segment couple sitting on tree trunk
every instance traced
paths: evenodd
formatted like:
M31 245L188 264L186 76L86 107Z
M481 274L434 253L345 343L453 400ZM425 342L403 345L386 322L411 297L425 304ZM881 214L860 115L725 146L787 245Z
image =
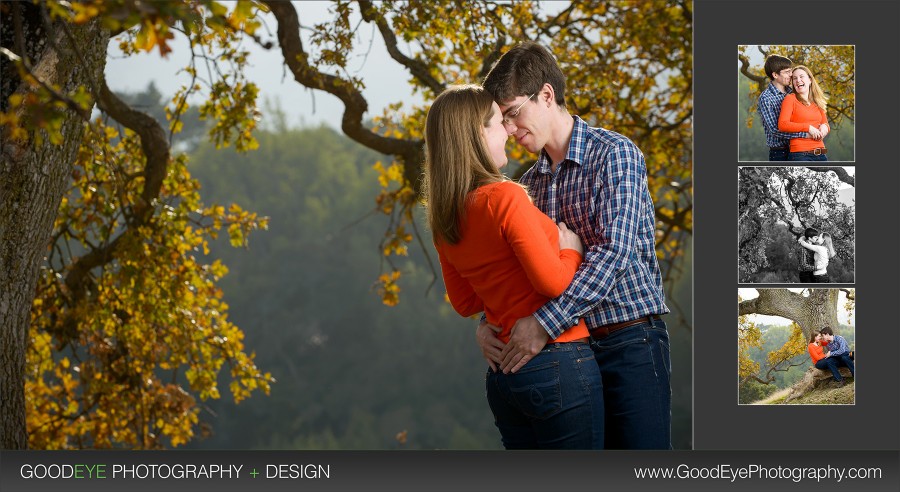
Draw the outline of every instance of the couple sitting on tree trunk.
M841 336L833 334L833 330L826 325L819 331L814 330L811 334L808 349L815 367L822 370L829 369L833 375L834 379L843 387L845 383L838 367L847 367L855 378L854 355L845 339Z

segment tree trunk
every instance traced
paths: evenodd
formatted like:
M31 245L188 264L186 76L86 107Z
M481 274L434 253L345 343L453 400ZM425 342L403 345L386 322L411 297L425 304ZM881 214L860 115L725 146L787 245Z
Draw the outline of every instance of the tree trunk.
M60 145L51 144L45 134L40 145L32 137L25 141L14 141L3 135L0 188L0 341L3 347L0 363L0 445L4 449L27 449L24 384L26 351L31 310L38 278L60 202L70 180L72 167L84 130L84 121L74 111L68 111L61 130L65 141ZM58 86L63 94L69 93L79 86L91 87L100 80L105 64L109 33L95 21L80 26L70 25L68 34L58 25L54 25L46 41L39 22L21 22L25 53L35 46L43 46L40 52L31 54L32 73L47 84ZM14 48L21 46L9 32L11 18L4 21L3 46L14 52L25 54ZM2 100L5 107L12 91L24 92L31 89L22 84L3 84ZM34 17L36 6L23 2L18 7L24 20ZM5 70L4 79L16 72Z
M834 379L832 373L828 370L821 370L811 366L806 372L801 380L796 383L790 388L790 392L783 402L786 403L799 398L816 389L826 387L834 387L837 383ZM838 369L845 381L852 381L854 377L846 366Z
M836 329L839 325L837 317L837 309L839 289L809 289L808 297L785 289L762 289L757 289L759 294L757 298L741 302L739 315L750 314L773 315L793 320L800 326L807 338L813 330L819 330L826 326Z

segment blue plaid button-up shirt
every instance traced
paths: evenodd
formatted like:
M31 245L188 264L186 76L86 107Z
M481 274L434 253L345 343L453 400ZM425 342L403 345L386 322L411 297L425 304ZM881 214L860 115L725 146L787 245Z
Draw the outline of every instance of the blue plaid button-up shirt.
M787 94L781 92L770 82L759 98L757 106L758 112L761 117L765 133L767 145L771 148L780 148L787 147L791 138L808 138L808 134L804 132L794 133L786 133L778 130L778 121L780 114L783 100Z
M803 247L798 244L796 247L796 252L798 264L798 271L803 272L811 272L816 270L814 256L814 252Z
M827 348L830 353L829 357L830 356L839 356L844 354L848 354L850 350L849 346L846 340L841 336L835 334L833 341L828 344Z
M543 150L535 165L521 177L521 183L527 186L536 206L556 222L562 222L579 235L585 246L584 261L566 291L540 308L533 314L554 339L583 317L590 330L607 324L633 320L647 315L668 313L655 251L655 211L648 188L645 162L641 151L625 136L600 128L590 128L580 117L574 116L574 127L566 156L553 174L550 157Z

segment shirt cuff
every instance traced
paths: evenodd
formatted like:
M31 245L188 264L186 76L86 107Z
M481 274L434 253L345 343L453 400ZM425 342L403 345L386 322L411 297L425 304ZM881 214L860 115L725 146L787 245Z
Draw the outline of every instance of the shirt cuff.
M556 339L569 327L573 326L577 323L567 320L564 313L556 306L551 306L551 304L545 304L534 313L535 317L549 335L551 339Z

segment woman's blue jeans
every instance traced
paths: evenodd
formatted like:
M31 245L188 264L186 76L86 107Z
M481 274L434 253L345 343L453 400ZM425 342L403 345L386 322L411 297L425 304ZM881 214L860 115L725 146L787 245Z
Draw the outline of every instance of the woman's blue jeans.
M601 377L591 346L582 342L549 344L516 373L505 374L488 370L486 376L487 398L506 449L602 449L604 441L604 404Z
M827 155L815 155L803 152L792 152L788 154L788 161L827 161Z
M670 382L671 368L668 331L663 320L653 320L622 329L591 343L603 380L605 411L605 449L671 449L671 389Z

